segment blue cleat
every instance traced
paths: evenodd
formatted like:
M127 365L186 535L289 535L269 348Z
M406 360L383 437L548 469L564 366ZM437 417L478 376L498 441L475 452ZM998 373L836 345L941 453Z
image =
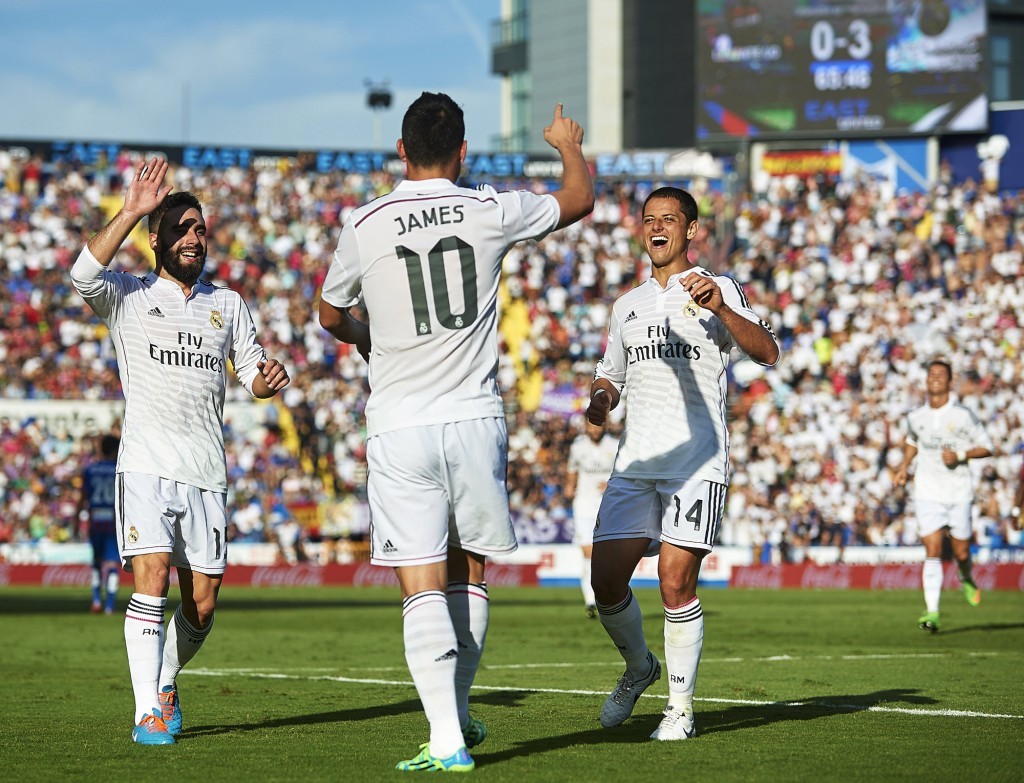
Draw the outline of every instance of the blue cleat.
M465 747L461 748L449 757L443 758L432 756L429 751L429 742L420 746L420 753L413 759L399 762L395 768L402 771L448 772L471 772L475 767L475 763L468 753Z
M163 720L166 725L168 732L173 736L178 736L182 730L182 716L178 694L174 685L169 685L163 687L158 695Z
M147 745L167 745L175 743L174 737L168 732L166 725L158 711L154 710L151 714L144 717L141 722L133 728L132 739L136 744Z

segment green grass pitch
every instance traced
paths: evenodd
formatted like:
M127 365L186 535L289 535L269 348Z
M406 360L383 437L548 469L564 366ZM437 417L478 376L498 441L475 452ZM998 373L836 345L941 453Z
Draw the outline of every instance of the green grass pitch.
M596 719L605 696L621 673L622 663L598 621L586 620L578 591L567 588L496 588L491 591L491 627L473 696L474 713L489 726L489 738L473 752L480 781L835 781L1019 781L1024 727L1024 593L987 592L977 609L952 590L943 593L943 631L933 636L916 628L923 601L919 592L704 590L705 644L697 685L697 739L674 743L648 741L668 694L665 676L639 702L633 717L618 729L603 730ZM110 617L90 615L88 591L65 588L1 588L0 593L0 767L3 779L15 781L366 781L402 779L393 764L413 756L429 733L403 657L399 594L394 588L234 588L228 583L222 592L215 632L178 679L186 729L174 747L138 747L130 742L133 701L122 637L123 611ZM661 605L656 590L637 590L651 647L663 658Z

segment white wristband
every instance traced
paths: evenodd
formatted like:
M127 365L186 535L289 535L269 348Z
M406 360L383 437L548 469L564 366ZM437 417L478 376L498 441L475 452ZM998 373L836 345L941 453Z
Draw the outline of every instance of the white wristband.
M1019 506L1014 506L1011 510L1011 517L1018 518L1021 514L1021 510Z
M959 450L956 455L959 463L963 463L967 462L967 455L965 450Z
M608 394L608 393L607 389L603 388L598 388L594 393L591 398L592 400L596 398L598 395L603 394Z

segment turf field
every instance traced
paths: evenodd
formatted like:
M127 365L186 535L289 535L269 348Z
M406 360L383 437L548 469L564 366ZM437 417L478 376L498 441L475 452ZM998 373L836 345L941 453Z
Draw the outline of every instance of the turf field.
M1024 726L1024 594L988 592L977 610L952 591L943 593L943 632L933 636L916 628L922 600L918 592L704 590L702 596L706 620L704 655L697 686L697 739L678 743L648 742L668 693L665 677L640 701L633 717L618 729L603 730L596 721L604 697L622 671L621 662L598 622L585 619L577 590L548 588L492 589L490 635L474 694L475 712L490 728L487 741L473 751L480 781L848 781L1020 781ZM186 729L174 747L138 747L129 739L133 702L121 632L122 616L91 616L87 590L0 588L0 779L16 781L368 781L404 779L392 766L428 739L426 723L404 662L397 591L390 588L233 588L227 585L209 642L178 679ZM662 656L662 616L656 590L637 590L652 648Z

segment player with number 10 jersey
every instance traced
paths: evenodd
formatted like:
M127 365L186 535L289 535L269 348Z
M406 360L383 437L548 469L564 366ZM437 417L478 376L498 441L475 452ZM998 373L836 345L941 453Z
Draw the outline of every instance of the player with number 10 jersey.
M478 189L460 187L445 179L403 181L390 193L354 211L344 226L335 256L323 287L322 300L340 308L355 306L361 297L372 316L370 326L372 351L369 374L371 391L366 410L368 437L399 428L505 415L496 380L498 360L496 332L498 290L502 258L510 245L523 239L540 238L555 228L560 214L555 197L523 191L499 192L486 185Z

